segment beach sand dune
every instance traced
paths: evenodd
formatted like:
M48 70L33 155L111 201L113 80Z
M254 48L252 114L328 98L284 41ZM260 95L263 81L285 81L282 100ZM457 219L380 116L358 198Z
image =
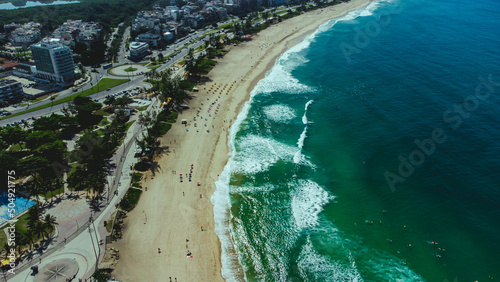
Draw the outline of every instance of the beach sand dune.
M235 47L230 46L230 51L208 75L211 81L199 86L200 90L189 103L190 108L179 115L178 120L187 118L188 124L175 123L167 134L160 139L162 147L169 147L169 152L157 157L159 166L153 179L150 171L147 173L142 185L148 188L143 194L138 204L125 220L122 240L108 245L120 250L120 259L111 275L117 280L126 281L174 281L223 281L221 273L220 244L214 228L213 206L209 200L215 189L215 182L222 171L228 159L228 132L230 126L249 97L250 93L256 84L273 65L278 56L313 32L322 23L368 4L368 0L355 0L335 6L310 12L275 25L254 36L252 40ZM218 92L208 91L213 84L219 86ZM188 179L191 168L193 164L191 183ZM180 173L184 180L180 182ZM196 113L200 109L199 117ZM231 90L227 91L232 83Z

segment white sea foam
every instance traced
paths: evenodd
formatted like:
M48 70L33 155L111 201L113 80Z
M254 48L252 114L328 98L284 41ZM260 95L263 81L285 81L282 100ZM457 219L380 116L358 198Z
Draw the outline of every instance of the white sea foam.
M363 17L368 16L374 15L373 14L373 13L380 5L380 3L378 2L372 2L366 7L360 11L359 15Z
M371 249L370 256L374 258L370 260L369 267L369 272L374 276L375 280L387 280L400 282L409 281L421 282L425 281L422 277L409 268L404 261L398 258L394 257L389 257L389 255L379 255L382 257L374 257L377 252Z
M260 81L252 92L250 100L245 105L230 129L229 144L229 154L230 158L219 178L216 183L216 189L211 198L214 208L215 231L218 236L221 243L221 250L222 276L228 281L238 281L242 277L246 278L234 244L233 231L230 223L231 217L230 211L229 182L231 171L235 166L235 162L232 157L235 151L234 141L242 123L246 118L252 102L252 97L259 93L269 93L275 91L291 93L303 93L316 91L312 87L302 84L298 80L292 76L291 71L300 64L307 62L307 60L304 56L299 54L300 51L306 49L318 34L328 30L340 20L345 20L351 15L347 14L344 18L331 20L319 27L318 30L301 42L284 53L276 62L275 66L269 71L264 79ZM295 200L295 207L294 215L302 210L301 206L308 202L300 199ZM309 218L299 216L301 223L310 222L302 219ZM321 211L322 207L320 206L320 210L312 219L317 218L317 214ZM305 157L301 156L302 161L306 162Z
M290 66L281 65L281 62L278 61L276 65L267 73L266 77L259 82L256 87L259 93L266 93L279 92L293 94L300 94L312 92L314 91L314 88L301 83L291 74Z
M293 160L293 162L297 164L305 161L305 158L302 153L302 148L304 144L305 139L307 136L307 126L306 126L301 134L297 143L299 149L297 151L294 155Z
M324 208L322 207L335 197L329 195L320 185L310 180L299 180L291 202L292 212L295 220L296 226L299 230L306 228L310 228L315 227L318 223L318 216Z
M308 123L307 114L308 107L315 101L311 100L309 101L305 104L305 110L302 120L303 124L307 125L306 124Z
M230 221L232 216L230 212L231 205L229 193L229 187L231 171L234 166L234 159L231 157L235 151L234 141L242 123L248 115L249 110L256 90L252 91L250 100L245 103L242 110L229 130L230 134L228 142L230 158L219 177L219 180L215 182L216 188L210 200L214 206L214 228L216 233L219 238L221 245L221 271L222 275L226 281L239 281L243 276L246 281L246 274L240 261L234 241L234 233Z
M256 187L257 186L231 186L230 188L230 192L233 193L243 194L260 193L264 193L273 191L276 187L269 183L264 185Z
M344 265L318 253L312 244L309 235L306 242L302 248L299 257L298 265L299 271L303 278L313 276L313 279L317 281L328 278L328 281L348 281L352 282L359 281L364 281L355 266L355 264L348 265Z
M305 161L305 157L302 154L302 150L305 140L307 136L307 132L308 126L307 128L308 121L307 116L307 112L309 105L313 103L313 100L309 100L305 105L305 110L302 119L303 124L306 125L302 133L301 134L297 143L298 147L298 151L294 154L293 161L297 164Z
M229 195L229 190L230 164L228 163L221 174L218 181L214 182L217 188L211 198L214 214L215 231L218 236L221 243L221 258L222 270L221 268L222 276L228 281L238 281L241 277L245 277L245 273L240 266L239 257L235 245L230 223L231 218L230 209L231 205Z
M292 76L292 72L295 68L306 63L308 61L301 52L303 50L309 47L312 37L310 36L305 40L289 49L280 57L276 60L275 64L272 68L266 75L266 77L259 82L256 87L257 92L261 93L282 92L292 94L300 94L316 91L313 87L300 83L299 80Z
M248 135L243 137L237 142L240 149L234 156L234 165L233 170L236 172L241 172L247 174L253 174L267 170L274 164L280 160L287 161L292 161L296 152L296 148L292 146L281 143L279 141L269 138L256 135ZM303 157L298 163L306 165L312 165Z
M263 108L263 110L269 120L282 123L287 123L296 117L296 115L293 109L287 106L279 104L268 106L267 106Z

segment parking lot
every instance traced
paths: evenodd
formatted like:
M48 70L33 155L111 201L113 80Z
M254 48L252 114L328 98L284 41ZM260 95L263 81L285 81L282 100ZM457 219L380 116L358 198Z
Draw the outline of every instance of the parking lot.
M105 98L114 97L118 98L119 97L125 95L132 97L136 96L144 92L144 88L140 87L132 87L128 89L118 92L111 94L105 96ZM110 90L112 89L107 89Z
M53 85L49 84L40 83L33 80L29 80L29 79L11 75L11 76L6 77L6 79L11 79L19 82L22 84L24 93L26 94L28 99L30 99L34 98L42 93L51 89L52 89Z

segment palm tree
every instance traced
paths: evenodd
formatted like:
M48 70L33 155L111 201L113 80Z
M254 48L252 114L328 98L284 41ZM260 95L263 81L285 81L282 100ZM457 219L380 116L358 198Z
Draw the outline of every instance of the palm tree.
M46 214L44 219L45 223L45 228L47 228L49 229L49 233L48 234L52 233L53 229L54 231L54 226L58 224L56 221L56 217L49 214Z
M35 235L33 229L29 228L26 230L25 237L25 241L29 246L30 251L32 247L32 245L34 242L34 237Z
M16 230L15 233L16 242L17 241L20 243L16 244L18 253L19 254L18 256L20 257L22 253L21 254L22 248L25 244L26 239L26 235L25 235L21 233Z
M35 223L39 220L38 216L39 212L39 205L38 203L32 207L28 210L28 226L29 228L34 229Z
M38 221L35 223L34 230L33 229L34 233L39 239L41 236L42 240L45 233L45 228L44 224L40 221Z
M8 258L6 257L10 254L10 250L11 248L6 242L3 247L3 250L1 251L5 251L5 258Z

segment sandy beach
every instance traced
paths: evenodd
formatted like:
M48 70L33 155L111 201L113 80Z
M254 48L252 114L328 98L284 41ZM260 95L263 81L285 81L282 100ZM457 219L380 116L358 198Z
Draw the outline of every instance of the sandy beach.
M272 26L253 37L251 41L228 47L230 51L209 74L209 82L199 85L200 90L189 103L190 108L179 115L177 122L167 134L160 139L162 147L169 147L169 152L157 157L159 166L153 177L149 171L143 182L143 187L147 187L135 209L129 213L125 221L122 240L108 245L119 250L120 258L112 274L113 278L120 281L170 281L169 276L174 281L219 281L224 280L221 274L221 254L219 240L214 230L213 206L210 199L215 189L215 182L222 171L228 159L228 130L256 84L274 64L276 59L285 51L301 41L308 35L315 31L322 23L369 4L370 0L353 0L349 2L307 13ZM180 123L181 118L188 121L187 127ZM198 118L197 109L201 109ZM189 250L192 256L187 256ZM188 179L191 172L191 181Z

